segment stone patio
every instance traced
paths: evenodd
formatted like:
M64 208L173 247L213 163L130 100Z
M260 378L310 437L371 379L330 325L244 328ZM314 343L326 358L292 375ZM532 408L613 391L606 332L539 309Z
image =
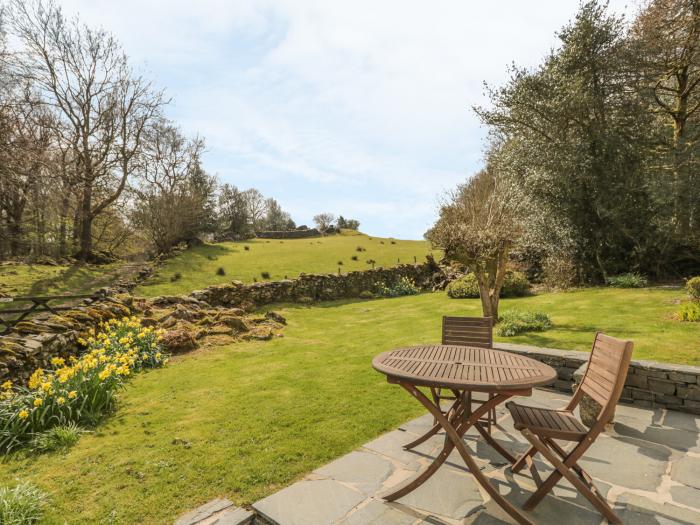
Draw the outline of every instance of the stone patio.
M455 451L435 476L415 491L394 503L385 503L380 496L427 465L442 446L443 435L439 434L413 451L404 451L402 446L427 430L433 419L427 415L411 421L310 474L305 479L253 504L254 522L281 525L413 525L470 524L487 525L513 522L474 481ZM700 524L700 418L684 413L619 405L614 428L599 437L581 464L594 478L600 490L614 506L625 523L645 525ZM533 522L545 524L600 524L606 522L568 482L559 482L552 495L547 496L534 512L526 513ZM516 475L512 474L502 458L478 438L473 429L464 437L471 450L476 452L480 466L502 493L512 502L520 504L534 491L535 485L527 469ZM519 452L527 448L521 435L513 428L505 408L501 406L494 435L509 451ZM538 389L528 402L534 405L557 408L567 404L567 395ZM552 471L545 463L538 462L542 473Z

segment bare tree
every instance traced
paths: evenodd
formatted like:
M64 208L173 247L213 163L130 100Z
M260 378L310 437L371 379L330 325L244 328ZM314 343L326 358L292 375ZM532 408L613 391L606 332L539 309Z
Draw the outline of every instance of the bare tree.
M151 83L134 74L119 44L113 36L104 30L94 30L84 25L76 18L66 19L52 0L12 0L11 27L24 45L22 65L24 77L31 79L47 103L56 110L60 123L55 128L58 140L69 149L76 169L74 182L77 187L78 206L76 215L79 221L79 256L81 260L90 260L93 247L92 227L94 219L120 198L136 165L135 159L141 147L144 130L164 103L162 92L153 90Z
M441 207L438 221L426 236L435 246L443 249L447 258L461 262L473 270L478 280L483 314L497 322L500 294L505 277L510 251L520 238L521 230L519 219L519 199L517 193L509 182L498 177L487 169L480 172L450 195L449 201Z
M254 188L243 191L243 197L246 203L248 211L248 217L251 223L251 225L254 231L262 230L266 211L266 202L264 197L260 191Z
M324 232L332 226L335 221L335 216L331 213L325 212L317 215L313 217L313 220L320 232Z

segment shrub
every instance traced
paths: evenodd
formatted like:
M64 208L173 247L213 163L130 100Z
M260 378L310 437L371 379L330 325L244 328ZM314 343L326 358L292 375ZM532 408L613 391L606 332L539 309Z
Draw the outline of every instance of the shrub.
M357 246L356 251L359 252L363 252L367 250L365 248L361 246Z
M341 266L343 265L343 261L339 261L336 263L340 266Z
M376 260L372 259L368 259L367 261L366 259L366 264L374 266L376 264Z
M87 349L79 359L71 358L67 364L63 358L52 358L53 370L38 369L31 375L27 387L14 387L9 381L3 384L0 396L0 453L6 453L27 444L37 435L58 426L72 424L88 426L94 425L115 408L116 393L133 373L148 368L160 367L168 361L159 344L160 335L151 327L143 328L135 317L120 320L114 319L102 326L98 334L91 328L89 339L77 341Z
M33 485L28 483L22 483L11 489L4 487L0 488L0 525L31 525L39 522L43 516L43 510L47 502L47 497L45 493Z
M182 278L182 274L180 272L176 272L171 278L171 282L175 282L181 279Z
M397 244L396 243L396 241L392 240L391 243L393 245Z
M245 247L244 245L244 250L247 251L251 250L250 249L250 246L246 245ZM267 242L269 242L268 240Z
M402 277L392 286L387 286L383 283L378 286L378 294L385 297L395 297L411 295L417 295L420 291L413 280L407 277Z
M686 289L689 295L695 300L700 301L700 276L696 276L688 280L686 284Z
M686 302L681 304L678 314L679 320L686 322L700 322L700 302L690 301L692 302Z
M359 298L364 299L372 299L374 298L374 294L370 291L369 290L365 290L361 292L360 291Z
M216 275L223 276L226 274L225 270L223 267L219 267L216 271Z
M526 276L522 272L514 271L507 271L505 277L503 286L501 292L501 297L520 297L525 295L529 292L530 284Z
M69 449L79 440L80 435L86 431L74 423L70 423L66 425L60 425L43 432L36 434L32 439L30 443L30 448L35 452L63 451Z
M356 261L360 260L359 259L357 255L353 255L351 258L351 260Z
M311 297L307 296L302 296L297 299L298 304L299 303L304 304L312 304L314 301L315 300Z
M607 280L607 284L612 287L623 288L639 288L647 286L648 282L646 277L638 273L630 273L632 272L610 277Z
M463 298L480 298L479 288L477 279L474 273L469 273L463 277L450 283L447 288L447 293L450 298L460 299ZM529 289L530 285L527 279L523 273L515 271L508 271L505 276L503 285L500 296L503 297L517 297L526 295Z
M451 298L457 299L466 298L479 298L480 296L478 283L474 273L469 273L461 278L451 282L447 287L447 295Z
M264 279L269 280L270 278L270 273L266 271L262 271L264 272L261 272L261 277Z
M552 324L548 315L541 312L532 312L516 310L510 310L503 313L499 320L497 327L497 335L505 337L509 337L528 332L540 332L551 328Z

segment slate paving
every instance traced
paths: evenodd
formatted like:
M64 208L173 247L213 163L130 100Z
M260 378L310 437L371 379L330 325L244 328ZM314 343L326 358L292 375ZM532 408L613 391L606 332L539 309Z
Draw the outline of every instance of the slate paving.
M413 477L420 468L430 463L442 447L444 436L441 432L413 451L406 451L401 447L432 426L432 417L426 415L415 419L309 474L306 478L253 504L253 524L278 525L493 525L515 523L474 481L458 455L452 454L435 476L413 492L392 503L386 503L380 497L402 482ZM683 413L619 405L614 423L595 443L581 463L625 523L644 525L683 525L700 524L700 417ZM534 511L525 513L535 524L600 525L607 522L567 481L559 483ZM477 463L502 494L519 507L536 488L527 468L514 475L504 461L473 432L465 434L465 442L476 455ZM523 437L515 430L505 410L497 410L498 425L492 434L506 448L515 454L527 448ZM559 392L537 389L527 403L556 409L568 403L568 397ZM545 462L538 459L538 468L544 476L553 469Z

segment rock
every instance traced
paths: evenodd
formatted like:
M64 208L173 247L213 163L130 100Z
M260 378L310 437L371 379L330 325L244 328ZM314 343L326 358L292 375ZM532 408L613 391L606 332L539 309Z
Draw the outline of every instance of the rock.
M250 340L257 340L266 341L272 339L274 334L272 330L269 326L256 326L253 330L245 335L243 339Z
M161 341L164 347L169 353L176 354L185 353L193 350L197 348L197 344L195 338L192 333L184 329L174 329L166 332L162 337Z
M224 316L220 316L218 321L224 324L229 327L229 328L238 332L246 332L250 329L249 327L243 318L230 315L226 315Z
M276 322L281 324L286 325L286 320L282 315L278 313L273 311L270 311L265 314L265 318Z

